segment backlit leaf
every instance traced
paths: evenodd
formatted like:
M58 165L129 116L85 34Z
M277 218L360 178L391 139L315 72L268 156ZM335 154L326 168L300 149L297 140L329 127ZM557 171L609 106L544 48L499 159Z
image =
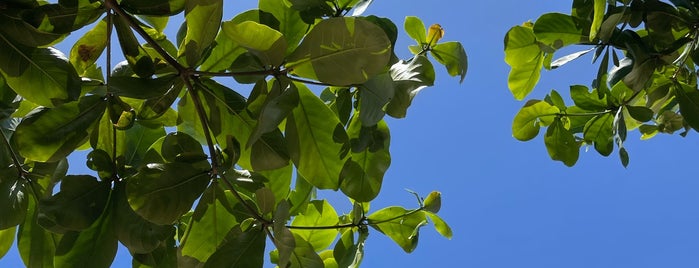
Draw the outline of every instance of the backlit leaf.
M33 198L29 198L29 208L24 223L20 225L17 238L17 244L18 250L23 262L26 267L54 267L54 256L60 235L51 232L41 227L37 222L38 211L36 203Z
M197 259L200 263L205 263L214 252L222 245L226 242L226 236L246 218L233 209L239 203L230 192L224 193L216 184L212 184L204 193L202 197L199 201L189 224L189 228L182 239L181 254L187 256Z
M515 138L521 141L531 140L538 135L541 125L542 118L546 117L550 119L560 112L558 108L544 101L536 100L531 100L518 112L514 119L512 126L512 133Z
M332 206L326 200L314 200L309 203L307 208L302 214L295 216L290 226L333 226L338 224L338 215ZM320 251L330 246L335 239L338 233L337 229L327 229L305 230L293 229L293 233L299 236L312 245L314 251Z
M277 66L281 64L285 55L287 44L286 40L282 34L266 25L251 21L246 21L241 23L225 22L221 25L222 29L233 41L246 48L259 58L264 65Z
M204 53L213 42L217 35L223 14L223 0L204 0L200 1L185 1L185 10L186 34L183 41L179 46L178 57L184 57L187 65L193 67L198 65Z
M325 19L313 27L296 50L287 59L286 68L290 70L292 74L330 84L340 86L360 84L366 81L371 77L382 72L387 65L390 58L392 49L390 41L383 30L373 23L359 18L347 17Z
M566 166L572 166L577 162L579 155L579 144L573 135L564 125L560 118L556 118L548 128L544 137L544 142L551 159L563 162Z
M341 189L344 194L353 199L359 202L367 202L372 200L380 193L384 175L391 163L391 158L389 150L390 138L390 133L387 125L384 121L380 121L377 125L370 127L363 127L355 115L352 119L348 129L348 133L352 147L351 158L344 164L341 175L342 180Z
M13 227L5 229L0 230L0 258L4 257L11 247L12 247L17 230L16 226L13 226Z
M287 120L286 129L286 139L288 143L291 158L298 170L308 182L321 189L338 189L340 185L339 176L343 165L347 157L346 149L348 137L342 125L335 114L316 96L304 85L296 83L296 87L292 87L286 90L297 91L299 103Z
M590 30L590 35L589 37L590 41L594 40L597 36L597 35L604 20L605 14L605 8L607 4L607 1L603 0L594 0L594 4L593 19L592 24Z
M42 162L59 160L67 156L88 139L90 129L102 115L106 107L106 103L100 96L92 95L81 98L78 102L73 102L54 108L38 108L25 118L17 128L12 140L17 146L19 153L25 158Z
M520 26L514 26L507 34L505 38L505 61L512 67L508 77L508 86L516 100L522 100L532 91L539 79L544 62L544 55L539 46L535 35L531 28Z
M370 226L391 238L395 242L407 253L412 252L417 246L419 235L419 228L427 224L427 219L424 212L419 212L408 214L409 211L401 207L392 206L394 207L388 207L375 212L368 216Z
M461 43L452 41L450 42L446 42L434 45L430 51L431 54L435 59L446 67L448 72L452 76L460 76L460 82L463 82L467 72L468 66L468 61L467 56L463 47Z
M589 41L589 37L585 34L580 22L576 18L569 15L558 13L547 13L538 18L534 24L533 31L538 41L551 46L555 49L558 49L564 46Z
M435 213L429 212L425 212L425 213L430 219L433 222L435 229L440 234L446 238L451 239L453 235L452 229L447 224L444 220Z
M33 103L48 107L52 107L76 99L80 91L80 79L77 73L63 53L53 48L31 48L13 43L8 39L0 34L0 53L5 56L0 57L0 70L5 76L6 83L17 93Z
M605 156L610 155L613 149L613 124L614 116L610 113L606 113L602 115L596 116L589 121L586 125L584 131L584 139L587 141L594 142L594 146L597 151L601 154Z
M426 28L424 24L418 17L412 16L407 16L404 22L404 27L407 34L420 45L425 44L427 41Z

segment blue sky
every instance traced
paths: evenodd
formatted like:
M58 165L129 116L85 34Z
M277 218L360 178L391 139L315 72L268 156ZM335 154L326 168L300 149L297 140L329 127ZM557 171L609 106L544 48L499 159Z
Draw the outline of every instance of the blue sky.
M623 168L615 154L608 158L599 155L592 149L582 152L576 167L570 168L549 159L541 137L526 143L515 140L511 135L511 120L524 103L514 100L507 88L508 67L503 60L503 36L509 28L547 12L569 12L572 0L506 1L375 1L365 13L391 18L402 30L403 18L408 15L419 16L426 24L439 23L447 30L444 40L462 41L469 57L469 70L463 85L438 66L436 87L424 89L414 101L407 118L388 122L392 132L392 165L385 177L382 193L372 204L373 209L394 205L415 207L415 198L404 189L411 189L424 196L434 189L442 192L443 204L440 214L454 229L454 239L446 240L433 231L432 226L422 227L418 249L407 255L388 238L372 230L367 242L364 267L561 267L699 267L699 181L692 175L696 162L694 157L699 140L695 131L686 137L662 135L647 141L640 141L638 132L630 133L626 146L632 158L629 167ZM564 94L571 84L590 85L594 72L588 56L554 71L546 71L531 98L541 98L553 88ZM226 1L228 17L255 5L255 1ZM402 58L409 58L407 46L413 44L401 30L396 52ZM0 261L0 267L15 267L23 265L14 249ZM130 267L130 256L122 248L113 267ZM78 158L75 166L82 165L84 158ZM74 168L73 173L85 172Z

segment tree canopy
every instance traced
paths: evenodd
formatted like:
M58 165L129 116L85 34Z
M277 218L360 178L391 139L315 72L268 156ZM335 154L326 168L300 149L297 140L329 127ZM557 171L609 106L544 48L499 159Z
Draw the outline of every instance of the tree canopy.
M591 85L571 85L569 92L560 93L555 90L541 98L528 100L515 117L512 126L512 135L519 140L526 141L537 137L541 128L546 128L544 142L551 158L572 167L577 162L581 146L591 146L602 156L609 156L616 150L623 165L629 165L629 155L624 145L628 131L639 130L643 139L649 139L660 133L686 135L691 129L699 130L699 91L697 87L697 62L699 58L699 1L680 0L662 1L653 0L637 1L574 0L570 14L552 13L543 14L535 21L512 27L505 36L505 60L511 67L508 79L509 88L515 98L521 100L530 95L540 78L542 69L552 70L588 54L592 55L593 62L599 65L596 74L591 74ZM553 58L562 51L572 54Z
M60 0L54 3L32 0L11 0L0 3L0 135L0 256L4 255L15 239L24 264L31 267L109 267L121 242L131 252L134 267L262 267L267 243L271 243L271 261L281 267L355 267L361 262L368 233L373 230L388 236L408 253L417 247L420 228L430 221L441 235L451 238L451 229L437 214L441 206L441 194L436 191L418 199L415 209L394 206L372 210L369 203L380 193L383 177L391 162L389 128L383 117L403 118L417 92L435 83L434 63L444 65L449 75L465 79L468 59L460 42L441 40L445 32L438 23L427 27L416 17L407 17L402 28L417 43L409 48L413 55L410 59L399 59L394 52L398 28L390 19L362 15L372 0L259 0L259 8L223 20L224 0ZM328 201L316 198L317 190L337 191L348 197L353 208L349 213L340 215ZM93 175L68 174L68 156L77 150L88 150L85 166L94 171ZM168 37L164 32L171 17L183 20L175 38ZM71 50L63 53L52 46L67 39L74 43ZM228 86L233 80L250 91L246 96ZM69 33L81 33L78 39L65 38Z

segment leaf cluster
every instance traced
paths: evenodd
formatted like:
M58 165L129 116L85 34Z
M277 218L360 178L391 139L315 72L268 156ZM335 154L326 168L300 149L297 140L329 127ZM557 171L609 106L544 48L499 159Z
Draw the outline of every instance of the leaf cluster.
M697 66L699 42L699 4L694 1L636 1L574 0L570 14L552 13L544 14L535 21L511 28L505 36L505 60L511 67L508 79L509 88L515 98L521 100L528 96L539 81L542 69L552 70L590 53L594 62L599 65L590 86L571 85L569 94L572 104L566 104L560 94L554 90L543 99L528 101L515 117L512 127L513 137L523 141L534 139L542 127L547 128L544 141L551 158L572 167L576 163L582 146L592 146L600 155L609 156L616 149L623 165L628 166L629 156L624 144L629 130L639 130L643 139L648 139L659 133L671 134L679 131L683 137L692 129L699 130L699 91L697 87ZM554 59L554 55L564 47L585 47L580 51Z
M419 19L409 16L404 28L420 44L411 59L399 60L394 52L398 29L390 19L361 15L372 1L352 0L319 1L315 0L259 1L259 9L244 12L228 20L223 20L224 0L74 0L45 1L15 0L0 5L0 159L0 257L7 252L16 234L19 251L25 265L32 267L109 267L121 242L133 256L133 267L262 267L267 242L273 242L272 261L281 267L356 267L361 263L370 227L390 237L408 253L417 246L420 227L432 221L439 233L450 239L452 230L437 214L442 202L438 191L418 200L418 208L387 207L370 213L370 203L380 192L384 175L391 162L389 129L384 115L402 118L419 90L434 84L435 72L427 52L453 76L465 77L467 57L459 42L439 42L445 32L436 23L427 30ZM340 191L350 199L353 210L340 215L328 201L315 198L318 190ZM85 164L95 175L67 175L67 157L77 150L88 150ZM83 34L74 42L68 55L52 47L74 32ZM171 39L164 32L170 19L184 16L176 37ZM228 86L232 79L251 89L246 97ZM119 51L123 54L123 62L111 63Z

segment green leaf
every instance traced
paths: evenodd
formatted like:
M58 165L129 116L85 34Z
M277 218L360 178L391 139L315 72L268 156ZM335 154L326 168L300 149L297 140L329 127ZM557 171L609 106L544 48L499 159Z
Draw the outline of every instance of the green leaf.
M610 155L613 149L613 123L614 117L610 112L605 114L596 116L589 121L585 126L584 131L584 139L587 141L594 142L594 146L597 151L602 155L606 156Z
M114 234L123 245L127 247L132 254L144 254L152 252L164 244L166 240L172 236L174 232L174 228L170 225L157 225L147 221L134 212L131 208L128 202L125 189L125 183L121 182L116 184L115 189L112 194L114 208L113 213Z
M78 74L84 74L89 67L94 65L97 60L102 54L107 44L107 26L106 18L98 22L92 29L88 31L79 39L73 45L70 52L70 63L75 67Z
M697 131L699 131L699 91L692 87L684 85L679 85L674 88L675 95L678 101L681 114L684 119L691 127Z
M621 162L624 167L628 167L629 161L629 156L627 151L624 147L620 147L622 148L619 148L619 154Z
M115 76L110 78L110 92L116 95L126 97L138 99L149 99L161 97L171 90L179 76L174 74L153 78L144 78L125 76Z
M171 236L156 249L148 253L140 254L136 253L132 254L133 258L132 263L132 267L137 268L154 268L156 267L161 268L176 267L184 261L178 263L178 259L177 248L175 244L175 240L174 236ZM177 227L181 228L182 226Z
M228 22L224 22L221 27L222 29L232 40L248 50L259 58L264 65L279 66L284 59L286 51L287 43L285 38L279 31L275 30L268 26L252 21L246 21L240 23Z
M608 105L606 95L604 98L600 99L596 89L590 92L586 86L578 85L571 85L570 88L570 95L576 106L580 107L582 109L592 111L602 111L606 109Z
M523 26L514 26L507 33L504 40L505 50L505 62L511 66L515 66L537 61L540 56L541 58L541 50L538 44L532 28Z
M80 78L75 70L61 52L52 48L32 48L13 43L6 36L0 35L0 54L4 55L0 60L0 70L5 77L6 82L13 90L26 99L37 104L48 107L53 107L69 101L77 99L81 89Z
M404 118L407 114L407 109L411 104L414 97L423 89L434 84L435 76L434 68L430 61L423 55L418 55L409 61L400 61L391 66L390 71L390 75L394 82L394 88L395 94L386 106L385 110L388 115L397 118Z
M407 253L411 253L417 246L419 235L419 228L427 224L427 219L424 212L420 211L416 212L409 211L401 207L392 206L394 207L388 207L375 212L368 216L368 220L371 227L377 230L391 238L395 242Z
M384 121L380 121L377 125L370 127L362 127L356 114L352 119L348 128L348 133L352 147L351 158L344 164L341 175L342 180L341 187L342 192L352 199L361 202L367 202L373 200L380 192L383 180L383 177L391 162L391 158L389 150L390 138L390 133L387 125Z
M320 22L311 29L297 49L287 58L286 68L290 70L292 74L330 84L340 86L359 84L363 83L371 77L384 71L389 61L391 54L391 43L383 29L373 23L359 18L347 17L331 18Z
M289 193L289 197L288 199L291 204L290 214L294 216L303 212L307 208L307 204L309 203L311 198L315 195L314 187L305 179L300 176L298 173L295 182L294 190Z
M159 139L165 136L165 132L164 128L151 128L145 127L139 124L137 124L126 132L124 154L126 157L125 164L134 167L138 167L146 163L142 162L149 147Z
M233 267L248 267L253 268L258 267L263 268L266 237L265 233L261 230L253 229L242 231L237 225L228 235L223 244L213 253L204 266L204 268Z
M138 109L137 117L141 123L145 125L150 122L161 120L166 120L168 112L172 114L176 114L173 108L171 108L172 104L176 101L183 87L184 82L181 80L176 80L176 82L169 91L161 96L155 98L149 99L142 103ZM158 124L159 125L166 124L166 121Z
M443 219L436 214L428 211L429 212L425 212L425 213L430 219L433 223L436 231L443 236L448 239L452 238L453 234L452 230Z
M363 259L364 253L364 246L366 239L368 236L368 230L365 228L358 230L359 235L357 243L354 242L354 231L350 229L346 229L337 242L333 250L333 256L339 267L345 268L348 267L359 267Z
M10 40L14 40L19 44L30 47L45 46L49 45L64 37L64 34L51 32L38 29L17 15L11 16L7 14L0 13L0 35L1 35Z
M54 267L54 256L60 236L42 228L37 222L38 211L36 203L33 198L29 198L29 208L24 223L20 225L17 237L17 247L23 262L26 267Z
M208 168L180 162L161 164L149 164L141 168L137 174L127 180L126 192L132 209L143 218L151 222L162 225L171 224L182 215L191 209L193 203L204 191L210 180Z
M291 232L286 226L290 216L289 213L290 205L286 200L279 202L273 216L273 232L275 240L274 242L278 252L277 263L280 267L286 267L289 263L294 250L296 247L296 241L293 234Z
M607 1L603 0L594 0L594 4L593 19L592 24L590 29L590 33L589 40L592 41L596 38L602 24L604 20Z
M566 128L560 118L557 117L548 128L544 138L545 145L550 156L553 160L562 161L567 166L573 166L577 161L579 157L579 144L575 139L574 135Z
M248 139L254 130L256 122L250 116L249 112L243 112L246 108L246 101L244 97L231 89L210 80L204 80L203 83L206 89L204 97L205 107L209 116L213 118L219 117L221 119L214 119L221 123L220 130L212 130L216 136L216 139L221 143L228 140L228 136L234 137L236 141L243 145L248 143ZM286 147L284 138L279 131L273 131L262 135L260 139L249 147L245 146L241 149L241 155L237 164L244 168L258 171L265 170L274 170L288 165L289 155ZM195 130L201 128L197 119L189 122ZM180 115L185 111L194 111L192 110L180 110ZM219 144L224 148L231 145ZM189 104L188 109L193 109L193 105ZM221 130L226 130L226 132L217 133Z
M98 220L93 223L89 228L80 232L70 232L65 234L61 239L56 249L55 264L58 267L110 267L115 257L117 250L118 241L116 237L113 233L113 214L111 209L107 209Z
M547 13L538 18L534 24L533 31L538 41L551 46L556 49L569 45L583 42L587 42L591 39L583 33L582 23L576 18L569 15L558 13Z
M544 53L542 52L532 29L524 26L514 26L507 34L505 38L505 61L512 67L508 77L508 87L517 100L522 100L530 93L538 82L544 62Z
M359 87L359 102L360 120L363 126L373 126L383 119L385 113L384 108L393 97L395 94L394 83L389 73L383 73L369 79L366 83Z
M147 78L153 75L155 71L153 60L144 48L144 47L140 45L138 40L131 29L126 17L120 16L115 16L113 20L114 26L124 55L129 65L135 74L143 78Z
M234 69L238 70L239 64L242 59L243 54L247 54L248 50L237 43L224 31L219 31L212 49L209 55L202 64L201 69L207 71L223 71L229 69ZM276 30L279 26L279 22L271 14L258 10L249 10L235 16L232 20L223 23L226 24L237 24L250 21L264 24ZM285 5L281 5L274 1L274 5L278 7L282 7ZM245 76L244 79L255 78L258 76ZM247 70L252 67L258 66L243 66ZM239 76L234 78L237 80L244 77ZM302 34L305 34L306 27L304 27ZM261 69L251 69L248 71L259 70L263 70ZM289 38L285 34L284 38Z
M59 233L64 233L68 231L78 231L86 229L92 225L102 214L106 207L110 189L110 183L98 182L96 178L88 175L71 175L63 178L60 185L60 191L54 195L46 199L41 200L39 204L39 212L38 221L41 226L51 231Z
M292 159L300 174L313 185L321 189L338 189L340 185L339 176L347 156L346 149L348 141L348 137L342 125L332 111L304 85L296 83L296 87L291 87L286 90L292 90L298 94L299 104L288 118L286 126L286 137Z
M288 43L286 54L290 54L298 45L301 40L302 40L308 29L309 25L304 22L299 11L291 8L285 4L281 4L276 0L260 0L258 5L260 10L271 13L279 22L279 30L284 36Z
M82 98L77 102L71 102L55 108L38 108L29 115L21 122L12 138L12 142L17 146L19 154L28 159L43 162L60 160L71 153L88 139L90 130L102 115L106 107L106 103L100 96L91 95Z
M16 226L13 226L13 227L5 229L0 229L0 258L4 257L8 251L9 251L12 246L17 230Z
M426 28L424 24L418 17L412 16L407 16L404 22L404 27L407 34L420 45L427 43L426 32Z
M214 41L219 29L223 14L223 0L204 0L200 1L185 1L185 12L186 34L182 42L179 47L178 57L185 57L185 61L188 66L193 67L197 66L202 58L205 52Z
M629 106L625 106L625 107L632 118L637 120L641 122L647 122L653 119L654 115L655 115L654 111L646 107L642 106Z
M307 241L300 235L294 234L295 244L291 258L291 268L321 268L325 267L323 260L319 256L314 249L313 245Z
M226 236L232 231L236 231L235 227L239 229L240 223L248 217L235 209L245 209L235 207L240 205L231 192L225 192L220 189L217 184L212 184L204 193L202 197L199 201L189 224L189 227L181 241L181 254L195 259L202 263L206 263L210 256L219 248L227 242Z
M36 29L43 32L59 33L63 34L72 32L86 25L90 24L100 17L106 11L98 1L84 1L61 1L58 3L40 5L29 10L21 16L23 20L32 25L37 25Z
M560 111L557 107L552 105L547 102L538 100L530 100L525 105L517 114L514 119L512 126L512 133L515 138L521 141L527 141L532 139L538 135L540 128L542 124L541 121L547 119L551 119Z
M423 206L425 211L427 211L433 213L438 213L441 207L441 193L436 191L433 191L425 198Z
M287 81L277 80L271 80L272 86L263 106L258 119L254 130L247 142L248 147L258 141L262 134L271 132L278 129L279 126L299 103L297 91L289 90L289 85ZM278 96L272 96L272 94L276 95Z
M143 15L164 16L173 16L183 11L186 0L121 0L120 6L125 10L133 14Z
M448 72L452 76L460 76L460 83L462 83L466 75L468 66L468 60L467 55L461 43L452 41L448 42L441 43L434 45L430 51L431 54L435 59L446 67Z
M308 206L304 212L294 217L291 226L313 227L314 226L334 226L338 224L338 215L332 206L325 200L314 200L309 203ZM308 230L292 229L292 232L302 238L310 244L315 251L319 251L324 249L331 245L339 232L335 229L316 229Z
M29 203L28 199L30 198L26 189L24 179L20 177L15 168L6 168L1 171L0 188L0 215L3 215L0 219L0 230L6 229L15 226L24 222L27 212Z

